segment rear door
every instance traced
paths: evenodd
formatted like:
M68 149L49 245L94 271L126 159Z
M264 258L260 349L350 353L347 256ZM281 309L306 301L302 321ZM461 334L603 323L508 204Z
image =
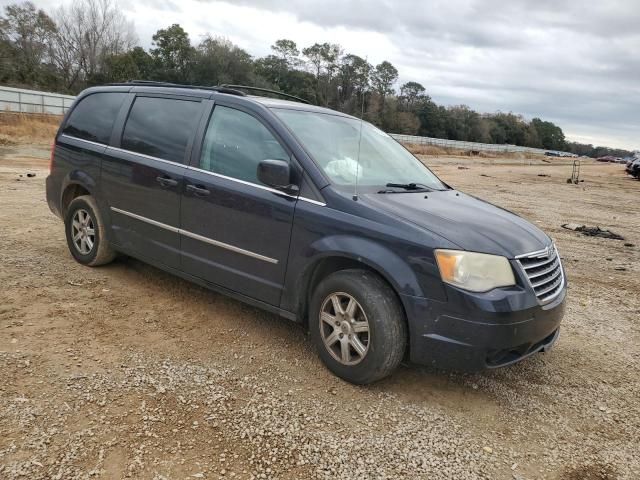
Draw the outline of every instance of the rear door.
M56 185L61 189L65 188L67 182L77 181L84 184L93 186L92 191L100 207L104 208L104 200L100 190L100 172L105 150L110 141L116 119L128 95L126 92L100 92L87 95L81 98L70 113L56 142L55 157L56 168L52 170L51 175L55 176L55 180L47 183L50 185ZM57 190L52 200L59 206L61 191Z
M138 94L130 97L130 109L123 114L122 127L117 136L106 150L102 164L102 186L109 203L115 244L143 258L177 269L180 265L180 198L184 179L185 161L189 156L196 130L202 111L201 98L162 95Z
M253 113L234 104L222 101L215 106L204 131L202 144L193 157L192 164L185 173L185 192L181 203L182 270L237 292L273 305L279 305L286 268L293 216L297 197L263 185L257 178L257 167L260 160L271 159L291 161L291 154L267 123Z

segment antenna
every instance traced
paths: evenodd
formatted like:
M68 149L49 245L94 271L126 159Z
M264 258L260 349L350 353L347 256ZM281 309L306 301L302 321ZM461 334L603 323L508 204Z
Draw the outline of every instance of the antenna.
M360 120L360 124L358 146L358 151L356 165L356 174L353 199L355 201L359 200L358 199L358 181L359 173L360 155L362 135L363 119L364 113L365 91L363 86L362 92L361 115Z

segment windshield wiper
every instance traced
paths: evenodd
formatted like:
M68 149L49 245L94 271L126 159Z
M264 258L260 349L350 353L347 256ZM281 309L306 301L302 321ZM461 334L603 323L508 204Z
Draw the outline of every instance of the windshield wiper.
M408 191L433 191L433 189L423 184L417 183L387 183L385 187L392 188L401 188ZM387 192L389 191L384 190L379 193Z

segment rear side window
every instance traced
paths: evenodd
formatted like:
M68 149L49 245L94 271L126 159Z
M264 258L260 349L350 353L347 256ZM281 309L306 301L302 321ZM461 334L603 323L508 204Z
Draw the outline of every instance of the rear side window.
M175 162L183 162L188 141L195 129L199 120L201 106L200 102L174 99L151 97L137 97L132 107L123 132L121 147L127 150Z
M73 110L70 115L63 130L63 134L103 144L108 144L116 117L127 94L114 92L112 93L96 93L83 98Z
M262 123L254 117L241 111L222 106L216 106L208 126L204 141L200 164L200 168L234 178L257 184L261 183L257 178L257 167L260 162L267 159L289 161L289 156L278 141Z

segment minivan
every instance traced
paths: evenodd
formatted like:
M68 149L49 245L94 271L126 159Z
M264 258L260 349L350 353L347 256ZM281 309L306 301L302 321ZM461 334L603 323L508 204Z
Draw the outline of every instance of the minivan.
M64 221L68 247L75 260L87 266L103 265L124 253L196 283L304 325L323 363L337 376L357 384L368 384L389 375L403 360L439 368L470 371L502 367L551 348L558 338L567 285L559 253L550 237L518 215L461 192L444 182L393 138L364 120L295 99L281 99L249 87L200 87L148 82L130 82L83 90L66 115L55 138L46 188L49 208Z

